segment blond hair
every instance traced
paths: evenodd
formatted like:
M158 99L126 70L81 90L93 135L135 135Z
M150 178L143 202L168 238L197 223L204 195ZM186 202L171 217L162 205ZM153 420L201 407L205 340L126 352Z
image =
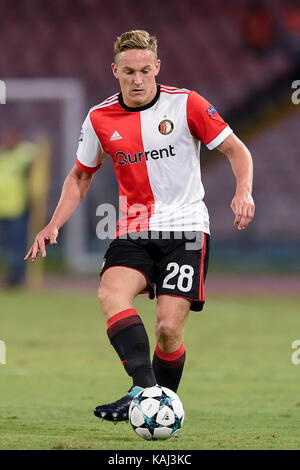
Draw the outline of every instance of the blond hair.
M129 49L149 49L153 52L155 60L157 57L157 40L155 36L151 36L147 31L141 30L133 30L124 33L118 37L114 44L114 56L116 57L117 54Z

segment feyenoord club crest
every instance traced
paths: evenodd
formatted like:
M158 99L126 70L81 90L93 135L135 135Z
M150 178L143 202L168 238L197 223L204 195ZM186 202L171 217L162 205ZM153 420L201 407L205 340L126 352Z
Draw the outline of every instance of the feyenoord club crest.
M160 133L164 135L168 135L169 134L173 131L174 127L174 125L172 121L168 119L163 119L159 124L158 128Z

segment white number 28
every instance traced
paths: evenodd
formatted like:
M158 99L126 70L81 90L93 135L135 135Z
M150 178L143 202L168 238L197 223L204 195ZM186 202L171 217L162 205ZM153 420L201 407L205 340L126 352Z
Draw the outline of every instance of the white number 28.
M179 267L178 263L174 262L170 262L167 266L166 270L171 272L165 277L163 284L163 288L175 289L176 285L168 282L173 278L179 273L177 284L178 289L183 292L189 292L192 287L194 270L192 266L185 264Z

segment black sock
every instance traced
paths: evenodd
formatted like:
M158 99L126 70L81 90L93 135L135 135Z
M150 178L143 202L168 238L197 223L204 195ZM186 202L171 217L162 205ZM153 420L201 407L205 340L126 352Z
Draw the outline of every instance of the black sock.
M137 385L145 388L157 384L151 363L150 356L150 350L148 336L143 323L137 312L133 309L127 309L110 318L107 323L108 327L107 332L110 341L120 358L128 375L132 377L133 381L133 385Z
M176 392L178 388L181 378L183 370L185 359L185 347L183 343L177 351L170 353L163 353L157 344L154 354L152 363L155 376L158 384L166 387Z

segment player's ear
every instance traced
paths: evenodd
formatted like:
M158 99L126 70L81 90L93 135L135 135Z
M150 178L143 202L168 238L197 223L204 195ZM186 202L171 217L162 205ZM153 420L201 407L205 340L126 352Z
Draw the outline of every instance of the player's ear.
M157 59L155 63L155 67L156 71L155 72L155 76L157 76L160 70L160 67L161 63L160 59Z
M118 79L119 78L118 75L117 67L115 63L112 63L111 66L113 74L115 77L116 78Z

